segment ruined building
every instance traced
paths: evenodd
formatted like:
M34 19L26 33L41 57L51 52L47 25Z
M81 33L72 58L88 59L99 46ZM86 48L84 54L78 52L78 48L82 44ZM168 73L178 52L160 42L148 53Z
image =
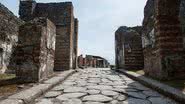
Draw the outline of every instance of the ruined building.
M139 69L143 69L143 58L142 45L141 34L137 31L142 29L140 28L142 27L137 27L131 28L123 26L116 31L115 36L115 40L116 62L116 66L118 69L123 68L128 70ZM138 30L136 30L137 28Z
M73 10L73 6L71 2L51 3L36 3L35 0L20 0L20 8L19 12L20 16L20 19L13 15L7 8L0 4L0 23L1 21L0 30L0 74L5 72L9 72L16 73L16 77L21 80L25 82L37 82L42 80L48 77L53 74L53 69L61 71L64 70L73 69L77 68L78 36L78 19L74 17Z
M20 20L20 19L15 16L14 15L11 11L7 10L9 9L7 8L1 4L0 5L0 15L1 13L0 18L0 74L4 73L6 71L11 71L6 69L8 69L8 65L9 65L12 54L14 52L16 45L17 47L18 37L19 25L20 25L24 22Z
M15 51L15 59L17 59L13 62L16 62L18 66L16 70L16 77L24 81L25 82L36 82L48 77L48 76L52 75L54 66L55 47L56 33L56 28L54 24L49 20L46 18L35 18L35 19L24 24L19 27L19 38L18 45Z
M86 57L83 57L83 55L80 55L78 58L78 64L79 68L89 68L87 67L96 68L107 68L111 65L110 64L106 59L99 56L90 55L86 55Z
M78 21L74 16L73 10L73 6L71 2L51 3L36 3L36 1L34 0L23 0L25 1L20 1L20 7L19 14L21 19L25 21L29 21L37 17L45 17L49 19L55 24L56 28L56 41L55 60L55 64L54 66L55 70L67 70L71 68L76 68L77 66L77 53L78 47L77 43L78 35Z
M167 79L184 78L185 74L184 50L185 44L185 24L185 14L184 16L185 10L185 0L148 0L144 10L144 14L145 16L143 22L143 27L142 38L143 42L144 62L144 68L146 75L157 78L162 79Z

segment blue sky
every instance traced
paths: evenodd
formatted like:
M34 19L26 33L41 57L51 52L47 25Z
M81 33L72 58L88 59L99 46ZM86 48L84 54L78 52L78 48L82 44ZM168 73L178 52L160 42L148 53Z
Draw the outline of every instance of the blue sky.
M75 15L79 20L79 54L87 54L98 55L104 57L110 61L112 63L114 63L114 55L115 51L114 46L114 34L116 30L119 26L134 26L141 25L141 24L144 17L143 11L144 13L144 7L146 3L147 0L35 0L38 2L55 2L72 1L74 6L74 11ZM19 0L0 0L0 2L9 8L14 14L18 16Z

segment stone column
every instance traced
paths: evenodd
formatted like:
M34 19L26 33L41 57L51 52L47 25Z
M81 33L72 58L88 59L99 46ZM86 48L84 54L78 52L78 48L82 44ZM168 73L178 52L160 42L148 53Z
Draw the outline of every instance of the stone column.
M155 71L161 73L157 77L161 79L167 79L180 78L185 76L185 70L184 65L185 65L184 61L183 52L183 39L180 28L179 13L180 0L156 0L155 3L155 11L156 9L155 21L156 37L155 35L156 41L156 54L158 58L158 60L155 68L159 68Z
M21 26L20 25L19 36L18 46L15 55L15 59L17 63L16 75L21 81L26 82L36 82L40 81L45 78L52 74L54 66L55 43L56 35L56 30L55 26L52 22L45 18L38 18Z

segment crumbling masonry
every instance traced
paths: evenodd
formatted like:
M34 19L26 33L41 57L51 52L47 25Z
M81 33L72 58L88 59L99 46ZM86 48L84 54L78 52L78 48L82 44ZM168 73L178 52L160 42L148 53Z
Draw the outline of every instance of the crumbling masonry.
M55 64L54 66L55 70L66 70L77 67L77 53L78 47L77 43L78 35L78 20L74 18L73 7L72 3L71 2L51 3L37 3L33 0L29 0L31 1L21 1L20 4L20 11L19 9L20 18L25 21L29 21L36 17L44 17L48 18L55 24L56 28L56 43L55 60Z
M0 25L0 73L9 72L16 73L17 78L21 79L24 82L37 82L42 80L52 75L54 69L58 71L73 69L77 68L78 36L78 19L74 18L73 7L72 2L50 3L36 3L35 0L20 0L20 8L19 12L21 20L12 14L7 8L0 4L0 21L2 25Z
M183 44L183 37L185 37L184 30L184 23L185 19L184 18L185 8L184 4L185 0L148 0L148 1L145 8L145 17L143 23L143 37L144 57L145 67L144 69L146 74L152 77L158 78L161 79L167 79L184 78L185 75L184 50L183 46L185 46L185 44Z
M116 59L116 64L118 69L124 68L125 69L130 70L139 69L143 69L143 63L144 65L143 59L142 44L141 35L137 29L141 30L141 27L135 27L131 28L123 26L116 31L115 36Z

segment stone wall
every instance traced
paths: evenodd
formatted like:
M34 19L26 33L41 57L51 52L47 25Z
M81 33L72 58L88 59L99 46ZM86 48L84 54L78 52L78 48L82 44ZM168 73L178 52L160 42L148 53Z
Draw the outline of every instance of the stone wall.
M56 28L54 24L49 20L45 18L35 18L35 19L31 21L26 23L19 28L19 38L18 45L16 49L14 59L16 63L16 76L24 82L36 82L48 77L48 76L52 74L54 66L55 45L56 33Z
M115 36L116 55L116 67L119 68L123 68L128 70L135 69L143 69L143 60L142 43L141 36L136 30L135 32L136 27L130 28L122 26L116 31Z
M77 66L78 61L77 63L78 51L78 20L79 19L75 18L74 25L74 31L73 44L74 48L73 49L73 69L76 69L78 65Z
M0 74L4 73L6 71L10 72L10 70L7 70L8 65L9 65L12 54L12 51L13 53L15 47L16 47L18 39L18 31L19 25L20 25L24 22L22 21L16 17L13 13L8 10L9 9L4 6L5 5L0 4L0 31L1 29L0 34Z
M77 58L74 53L75 49L74 48L74 39L78 39L77 38L73 36L76 35L75 30L75 22L73 10L73 6L71 2L52 3L37 3L33 0L29 1L21 1L20 4L20 8L19 13L22 20L28 21L36 17L46 17L50 19L56 26L56 35L57 33L56 40L56 50L55 57L56 55L55 62L55 70L67 70L75 67L75 63Z
M143 40L144 55L145 69L145 73L150 76L153 77L161 79L169 79L180 78L184 78L185 71L184 68L184 61L183 46L185 46L183 39L185 37L184 30L185 27L184 22L185 21L184 14L185 13L184 4L185 0L167 0L156 0L154 3L154 0L148 0L148 1L145 7L145 17L143 21L143 32L142 36ZM163 6L166 5L165 7Z

